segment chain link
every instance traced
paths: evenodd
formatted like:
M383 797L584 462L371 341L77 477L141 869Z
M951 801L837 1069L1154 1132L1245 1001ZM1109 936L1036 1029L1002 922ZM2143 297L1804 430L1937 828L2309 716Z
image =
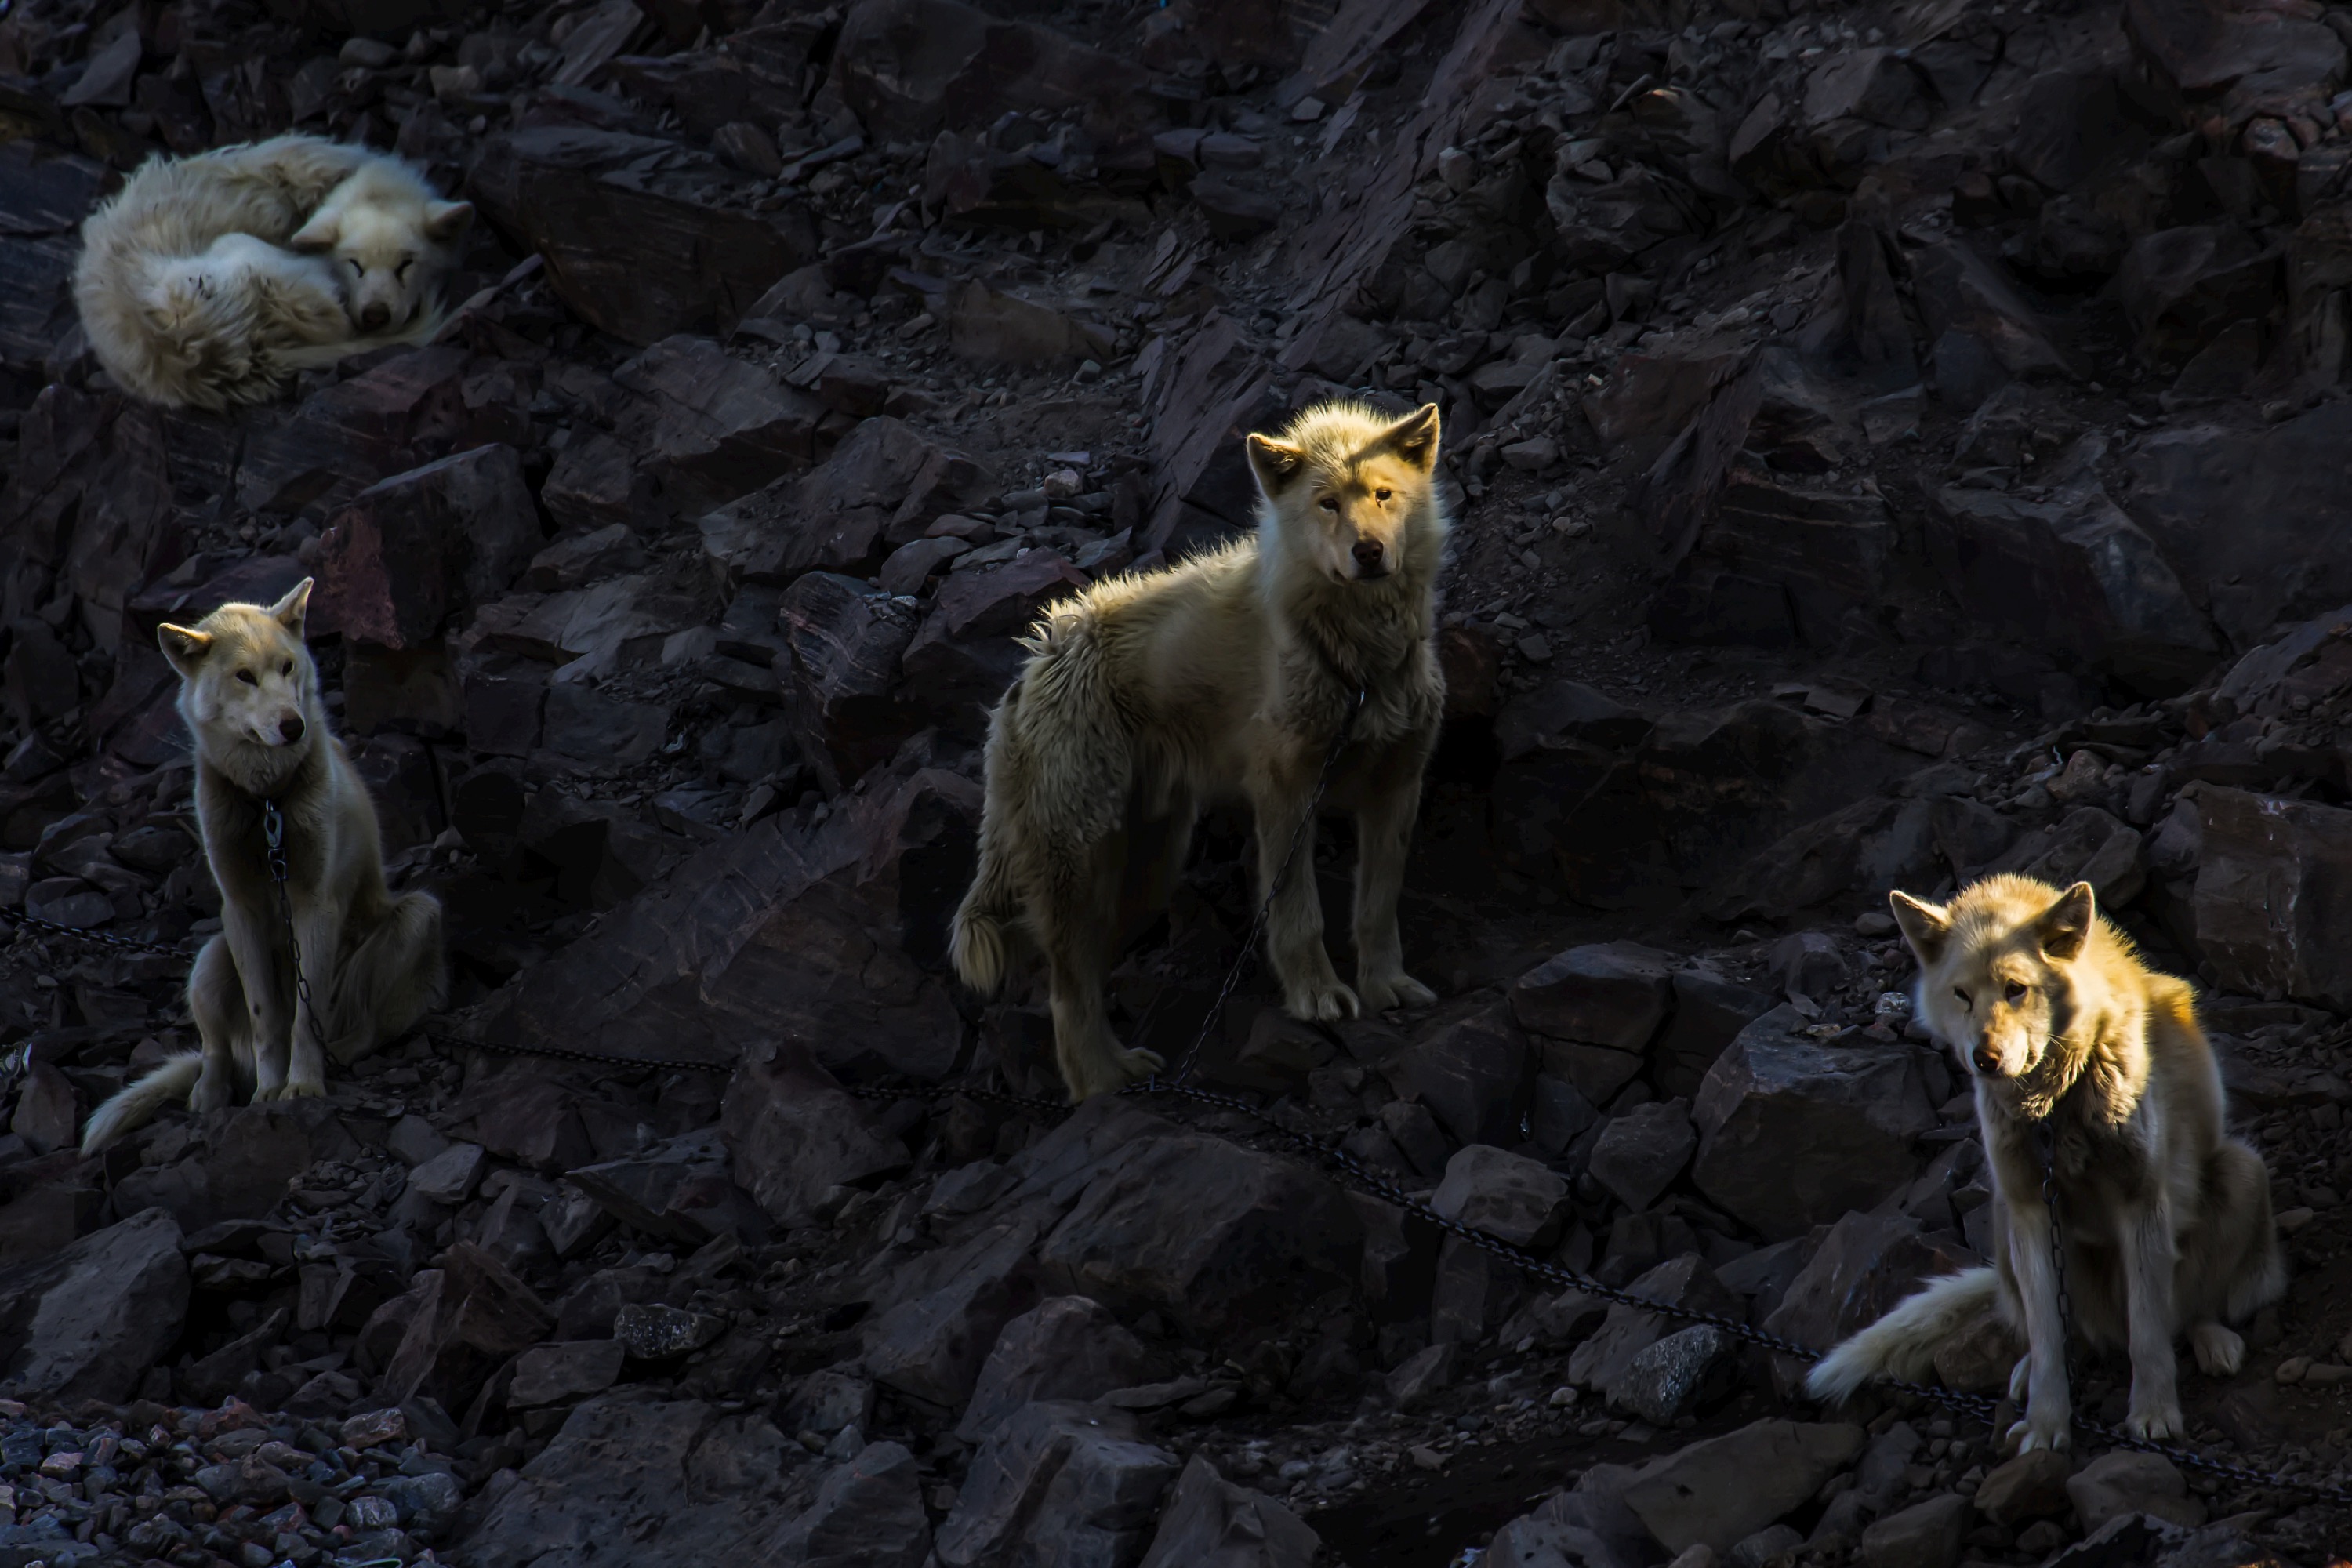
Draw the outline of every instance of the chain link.
M285 822L276 800L263 801L263 831L269 869L275 884L286 942L292 962L297 1009L291 1033L297 1037L306 1019L324 1049L324 1022L318 1015L302 964L302 958L292 912L289 887L289 875L285 846Z
M431 1030L420 1030L421 1035L437 1045L464 1051L481 1051L509 1058L541 1058L610 1068L732 1074L734 1064L695 1059L616 1055L551 1046L524 1045L479 1039Z
M18 929L31 932L69 938L137 952L174 957L192 956L185 946L145 942L92 929L65 925L15 910L0 908L0 919Z

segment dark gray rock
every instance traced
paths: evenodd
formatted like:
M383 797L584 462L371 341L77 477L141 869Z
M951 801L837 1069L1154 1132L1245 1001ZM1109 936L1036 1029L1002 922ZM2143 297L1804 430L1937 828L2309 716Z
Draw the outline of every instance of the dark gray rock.
M1683 1415L1693 1414L1730 1391L1736 1375L1740 1345L1727 1331L1711 1325L1698 1323L1664 1337L1637 1353L1610 1383L1606 1391L1611 1406L1633 1413L1654 1426L1665 1427Z
M1096 1301L1081 1297L1051 1297L1005 1324L980 1373L957 1435L967 1442L979 1443L1019 1408L1035 1400L1087 1401L1116 1390L1153 1381L1153 1359L1147 1346Z
M1002 1424L973 1457L954 1509L937 1532L939 1559L950 1568L979 1568L1003 1563L1061 1563L1075 1568L1112 1568L1131 1559L1148 1539L1163 1496L1180 1468L1174 1457L1145 1440L1133 1416L1104 1406L1056 1402L1029 1404Z
M751 1048L730 1083L722 1105L720 1132L727 1144L733 1178L780 1226L802 1226L814 1223L817 1207L835 1187L866 1184L906 1169L912 1160L903 1143L871 1126L864 1103L850 1097L793 1041L781 1040Z
M79 1239L49 1258L0 1273L0 1324L11 1351L0 1373L0 1384L16 1395L46 1394L68 1403L92 1398L118 1402L131 1398L144 1373L178 1338L190 1295L189 1269L181 1251L182 1229L168 1212L152 1208Z
M707 1404L614 1394L593 1399L575 1408L546 1449L522 1468L515 1482L487 1500L479 1521L460 1539L464 1559L483 1568L541 1568L553 1563L614 1564L632 1568L675 1568L678 1563L761 1562L765 1545L793 1512L787 1491L787 1459L798 1449L761 1415L724 1415Z
M1685 1100L1653 1101L1607 1121L1591 1149L1588 1164L1591 1176L1634 1212L1646 1211L1685 1170L1699 1141Z
M1316 1532L1282 1504L1263 1494L1224 1480L1207 1458L1196 1453L1184 1468L1169 1498L1156 1534L1138 1568L1310 1568L1322 1543Z
M1711 1201L1773 1239L1793 1237L1855 1208L1870 1208L1917 1170L1910 1141L1937 1123L1918 1063L1908 1047L1837 1047L1820 1044L1801 1034L1805 1020L1793 1008L1782 1006L1749 1024L1711 1068L1692 1110L1701 1139L1692 1180Z
M1489 1145L1473 1144L1456 1152L1446 1165L1445 1175L1430 1202L1439 1214L1517 1245L1540 1250L1557 1240L1561 1226L1571 1212L1567 1180L1538 1162Z
M1515 1142L1534 1068L1534 1058L1526 1038L1503 1005L1496 1005L1439 1024L1381 1062L1381 1068L1400 1095L1418 1100L1457 1142L1505 1145ZM1419 1162L1422 1152L1408 1147L1406 1154Z

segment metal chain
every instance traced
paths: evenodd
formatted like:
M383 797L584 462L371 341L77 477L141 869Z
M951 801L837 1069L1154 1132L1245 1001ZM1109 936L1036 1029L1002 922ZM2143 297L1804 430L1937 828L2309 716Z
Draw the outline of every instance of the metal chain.
M697 1071L732 1074L734 1064L693 1059L616 1055L551 1046L524 1045L479 1039L431 1030L420 1030L424 1037L436 1044L460 1050L479 1051L512 1058L544 1058L601 1067L667 1070Z
M93 929L66 925L10 909L0 908L0 919L19 929L37 933L66 937L133 952L173 957L191 956L185 946L143 942Z
M2050 1235L2050 1245L2062 1329L2059 1345L2060 1368L2071 1394L2074 1385L2069 1361L2070 1347L2067 1328L2074 1322L2066 1275L2066 1256L2062 1236L2055 1173L2056 1139L2054 1114L2036 1121L2034 1140L2042 1159L2042 1192Z
M263 831L269 869L275 884L287 946L292 960L297 1008L292 1033L298 1036L305 1018L324 1048L324 1025L317 1012L302 965L302 958L291 909L289 884L289 874L285 847L285 825L282 812L273 798L263 801Z

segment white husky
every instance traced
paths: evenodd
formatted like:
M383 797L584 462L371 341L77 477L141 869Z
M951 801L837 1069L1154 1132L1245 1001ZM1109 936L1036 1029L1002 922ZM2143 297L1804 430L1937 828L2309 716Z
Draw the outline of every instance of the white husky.
M88 1121L83 1150L99 1150L177 1099L202 1111L225 1106L246 1090L257 1100L323 1095L326 1059L347 1063L406 1031L440 1003L446 987L439 903L425 892L392 896L385 884L376 816L368 792L329 726L302 631L310 584L307 579L274 606L226 604L192 627L162 626L160 645L183 679L178 706L195 742L197 812L209 866L223 898L223 931L205 943L191 968L187 996L204 1050L175 1057L110 1099ZM282 891L271 868L265 834L268 805L280 812L287 879ZM300 952L300 985L290 960L289 928Z
M427 341L442 325L436 297L472 215L467 204L439 202L415 170L378 153L305 136L287 136L177 160L152 159L83 225L84 249L75 274L76 301L93 350L110 375L134 395L160 403L213 408L265 400L282 392L299 371L389 344Z

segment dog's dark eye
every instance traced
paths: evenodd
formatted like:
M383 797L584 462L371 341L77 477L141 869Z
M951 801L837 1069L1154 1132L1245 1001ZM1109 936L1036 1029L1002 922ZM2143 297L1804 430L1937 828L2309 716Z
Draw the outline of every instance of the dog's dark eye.
M237 673L237 679L249 685L257 685L257 681L252 671L248 669L239 669Z
M282 664L281 673L290 675L294 668L289 658Z
M349 263L356 275L364 276L365 268L363 264L355 259L351 259Z
M1972 1005L1971 999L1969 993L1964 989L1955 988L1954 994L1962 1004L1964 1007Z
M2021 1001L2027 994L2027 987L2021 984L2012 983L2007 986L2005 993L2006 999L2012 1006Z
M1340 509L1337 500L1330 498L1324 498L1318 504L1326 511L1337 514Z
M1389 489L1381 488L1375 490L1376 500L1385 504L1391 498L1391 492Z
M407 273L413 265L413 258L402 260L395 268L396 279L404 281Z

